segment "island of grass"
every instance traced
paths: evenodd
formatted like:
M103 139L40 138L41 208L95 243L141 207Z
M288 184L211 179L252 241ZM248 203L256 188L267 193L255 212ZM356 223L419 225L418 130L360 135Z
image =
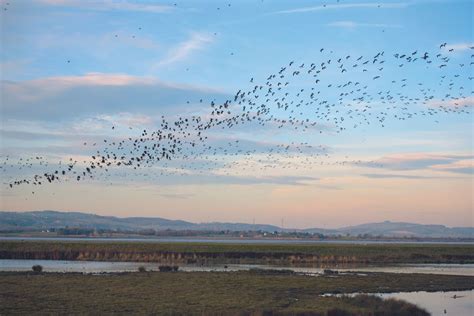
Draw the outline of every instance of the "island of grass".
M338 275L311 276L271 271L256 270L236 272L146 272L88 275L73 273L64 273L4 272L0 274L0 314L4 315L57 314L103 314L178 314L182 315L201 314L251 315L276 314L337 315L427 315L426 312L411 304L405 302L392 300L382 300L376 297L366 296L350 297L324 296L322 294L371 293L407 291L437 291L470 290L474 289L474 277L418 274L402 274L378 273Z

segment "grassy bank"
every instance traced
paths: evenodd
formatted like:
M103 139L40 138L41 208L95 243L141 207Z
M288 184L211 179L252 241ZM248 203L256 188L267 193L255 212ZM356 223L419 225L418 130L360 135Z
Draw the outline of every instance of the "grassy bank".
M128 242L87 242L65 241L9 241L0 243L0 259L38 259L71 260L128 261L173 263L177 264L210 263L262 263L285 264L357 264L362 263L381 264L404 263L474 263L474 245L422 244L369 244L365 245L345 244L230 244L204 243L150 243Z
M474 288L474 277L413 274L409 275L371 273L366 276L348 275L311 277L291 274L286 275L255 272L208 273L202 272L188 273L182 272L168 273L146 272L138 273L95 275L67 274L0 273L0 302L1 314L33 314L39 311L45 314L93 313L97 314L116 313L138 314L169 313L173 312L181 314L219 313L232 314L268 311L291 313L312 311L324 314L329 310L339 308L356 313L367 314L376 310L376 306L382 307L381 303L369 299L363 304L353 299L332 297L320 297L325 293L384 292L429 290L433 291L446 290L466 290Z

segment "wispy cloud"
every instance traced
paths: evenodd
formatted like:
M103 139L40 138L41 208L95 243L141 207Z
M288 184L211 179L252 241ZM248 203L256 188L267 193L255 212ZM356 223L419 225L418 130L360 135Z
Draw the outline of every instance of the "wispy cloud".
M203 33L195 32L191 34L190 38L186 40L170 50L166 57L154 65L153 68L157 68L163 66L172 64L186 59L194 52L201 50L208 44L213 43L213 38L209 34Z
M133 2L121 0L122 1L107 0L103 1L91 0L36 0L36 2L45 5L53 6L74 7L91 10L112 10L133 11L137 11L155 13L161 13L169 11L173 9L173 7L169 5L164 5L145 2Z
M121 112L114 114L101 114L95 117L87 119L88 120L78 122L74 126L76 130L86 130L89 125L93 125L93 121L101 122L101 128L110 128L110 126L125 127L140 127L151 126L154 122L154 118L150 116L136 113Z
M48 133L36 131L36 132L25 131L13 130L0 129L0 139L8 139L29 141L50 140L58 140L71 139L80 140L84 139L87 135L77 134L71 134L52 132L48 132Z
M386 156L374 161L376 163L358 164L360 166L393 170L424 170L445 171L462 173L466 173L464 168L472 168L472 162L473 156L468 154L467 155L441 154L411 153L404 154L401 154Z
M330 23L326 24L327 26L334 27L344 28L353 29L360 27L384 28L399 28L402 26L398 25L387 24L367 23L362 23L351 21L337 21Z
M431 100L425 104L429 106L430 107L457 107L464 106L473 107L474 105L474 98L473 96L469 96L467 97L454 99L444 100Z
M413 175L399 174L374 174L370 173L372 174L363 174L361 175L368 178L377 179L391 179L395 178L404 179L431 179L434 177L424 176Z
M24 81L0 81L2 97L2 113L5 119L19 118L24 119L35 119L52 121L68 118L73 118L79 115L93 115L128 112L132 106L135 111L142 114L165 113L172 114L176 111L182 111L184 107L189 107L187 100L211 99L225 95L222 91L208 87L190 85L165 81L152 77L133 76L124 74L89 73L79 76L66 76L48 77ZM197 110L205 104L195 104L192 109Z
M113 86L121 86L135 84L152 84L158 81L156 78L146 77L140 77L124 74L112 74L92 72L86 74L82 76L65 76L51 77L38 80L31 81L40 84L44 81L53 85L61 87L76 86L80 85Z
M88 73L82 76L62 76L42 78L38 79L20 82L4 81L2 83L3 92L7 94L12 95L21 100L33 101L46 98L57 94L61 92L75 87L88 86L116 86L116 87L132 85L150 85L158 82L156 79L149 77L139 77L122 74Z
M124 126L133 127L139 127L152 124L153 122L153 118L149 116L145 115L128 113L119 113L118 117L112 117L112 120Z
M369 8L379 8L390 9L405 8L410 4L401 2L399 3L386 3L380 2L382 3L359 3L337 4L327 4L314 6L297 8L291 9L272 12L271 14L283 14L302 13L319 11L328 10L341 10L346 9Z
M165 177L160 180L160 184L165 185L174 185L179 184L183 185L208 184L218 184L241 185L277 185L300 186L306 186L314 183L320 180L319 178L304 176L267 176L263 177L251 176L238 176L226 175L208 174L206 175L188 175L185 177Z
M466 160L461 160L453 162L449 164L445 164L435 165L431 166L432 169L442 171L465 174L474 174L474 160L472 159L468 159Z
M46 93L46 91L57 92L75 87L86 86L115 86L119 87L123 86L140 85L160 85L170 88L188 90L202 90L202 92L218 92L218 91L210 88L194 86L183 84L162 81L155 77L149 77L138 76L116 73L104 73L93 72L78 76L63 76L49 77L20 82L8 81L3 81L2 84L4 84L7 91L11 90L24 89L30 90L30 94L34 95L34 90L37 89L41 90Z
M448 51L453 50L456 52L460 52L472 49L474 49L474 43L470 42L463 42L465 43L460 43L448 44L445 46L443 48L444 51Z

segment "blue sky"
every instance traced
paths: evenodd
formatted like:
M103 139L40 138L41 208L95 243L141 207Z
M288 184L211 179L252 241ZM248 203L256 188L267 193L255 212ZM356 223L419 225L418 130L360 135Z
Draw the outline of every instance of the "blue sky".
M172 119L179 116L208 115L211 100L219 102L232 97L239 90L248 90L293 61L297 65L323 62L329 59L364 56L363 60L383 51L387 57L382 79L376 81L364 73L350 71L350 80L367 84L370 94L395 89L392 80L409 79L407 87L396 86L399 91L414 98L419 97L423 87L432 89L438 103L446 93L461 93L459 89L449 90L448 79L440 83L440 76L452 77L454 86L463 88L460 101L469 112L472 105L472 67L457 67L461 64L469 65L473 51L472 1L177 1L100 1L54 0L7 1L1 0L1 142L2 160L8 155L11 162L41 154L52 166L71 157L84 159L94 153L92 148L81 146L83 142L97 142L105 138L125 138L144 129L155 130L162 115ZM220 220L279 224L283 217L288 226L301 227L318 226L333 227L370 221L391 220L437 223L455 226L472 226L473 113L449 113L428 117L420 115L408 120L389 119L386 123L365 125L348 119L346 132L337 133L328 121L305 131L250 124L209 134L209 143L224 148L237 139L247 155L225 156L218 150L214 158L197 157L195 161L178 161L141 171L121 170L81 183L71 181L34 188L23 186L10 190L4 185L1 191L1 209L19 211L45 209L75 210L122 216L139 215L186 219L194 221ZM420 65L398 67L392 55L413 52L445 53L451 60L446 70ZM327 86L326 82L342 83L348 78L333 70L322 77L321 98L337 101L337 88ZM31 168L4 168L2 172L7 180L30 175L45 168L35 163ZM301 76L293 81L288 91L308 90L315 85L311 76ZM276 154L268 158L268 151L279 144L292 145L293 155ZM410 111L427 111L436 105L411 104ZM309 107L293 116L314 119ZM294 143L314 146L300 154ZM386 107L375 100L373 106L380 111Z

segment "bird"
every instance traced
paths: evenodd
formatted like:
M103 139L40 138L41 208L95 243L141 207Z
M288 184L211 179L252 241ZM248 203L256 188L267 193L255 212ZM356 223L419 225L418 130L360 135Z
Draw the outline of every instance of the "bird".
M471 115L469 108L459 105L458 101L464 96L463 87L456 82L469 78L468 72L451 72L438 69L458 69L465 67L453 62L443 53L430 52L418 53L417 48L406 52L375 52L367 56L360 56L355 60L349 55L342 53L334 58L300 63L293 67L295 60L289 58L290 62L278 67L260 82L254 76L238 90L233 97L221 101L211 100L203 115L182 115L175 117L162 117L153 129L128 129L132 134L125 137L117 137L127 129L111 127L116 136L104 139L99 145L95 142L82 142L92 152L86 160L71 159L54 165L48 164L42 159L19 160L16 166L5 160L1 167L32 168L35 164L41 171L28 178L13 178L7 185L11 189L19 185L46 185L54 182L74 180L80 182L99 177L108 178L109 174L123 170L127 172L144 172L157 165L163 167L160 176L173 175L186 176L186 169L201 174L219 165L231 168L248 168L255 163L265 170L280 167L291 168L283 159L300 155L311 162L304 160L307 168L324 163L322 159L330 154L325 148L302 143L282 144L271 146L259 153L265 156L266 164L252 160L255 150L240 142L217 144L209 138L223 130L232 130L239 126L258 126L262 131L266 128L287 129L304 134L311 130L321 135L326 132L319 126L331 125L335 134L341 134L370 125L376 125L383 129L390 128L390 121L406 121L417 116L441 125L443 115ZM422 71L443 72L434 83L429 81L419 82L403 77L405 68L413 71L425 66ZM453 107L426 108L425 104L437 99L453 103ZM298 87L299 81L307 79L311 84L307 87ZM178 164L175 171L165 171L169 164ZM346 160L333 162L339 165L358 162ZM192 162L197 159L203 160L201 168ZM204 106L204 96L195 100ZM378 104L385 107L378 111L374 105ZM334 72L334 79L327 76L328 72ZM186 100L185 104L192 104L191 100ZM411 91L406 90L408 85L412 87ZM244 156L243 160L235 159Z

